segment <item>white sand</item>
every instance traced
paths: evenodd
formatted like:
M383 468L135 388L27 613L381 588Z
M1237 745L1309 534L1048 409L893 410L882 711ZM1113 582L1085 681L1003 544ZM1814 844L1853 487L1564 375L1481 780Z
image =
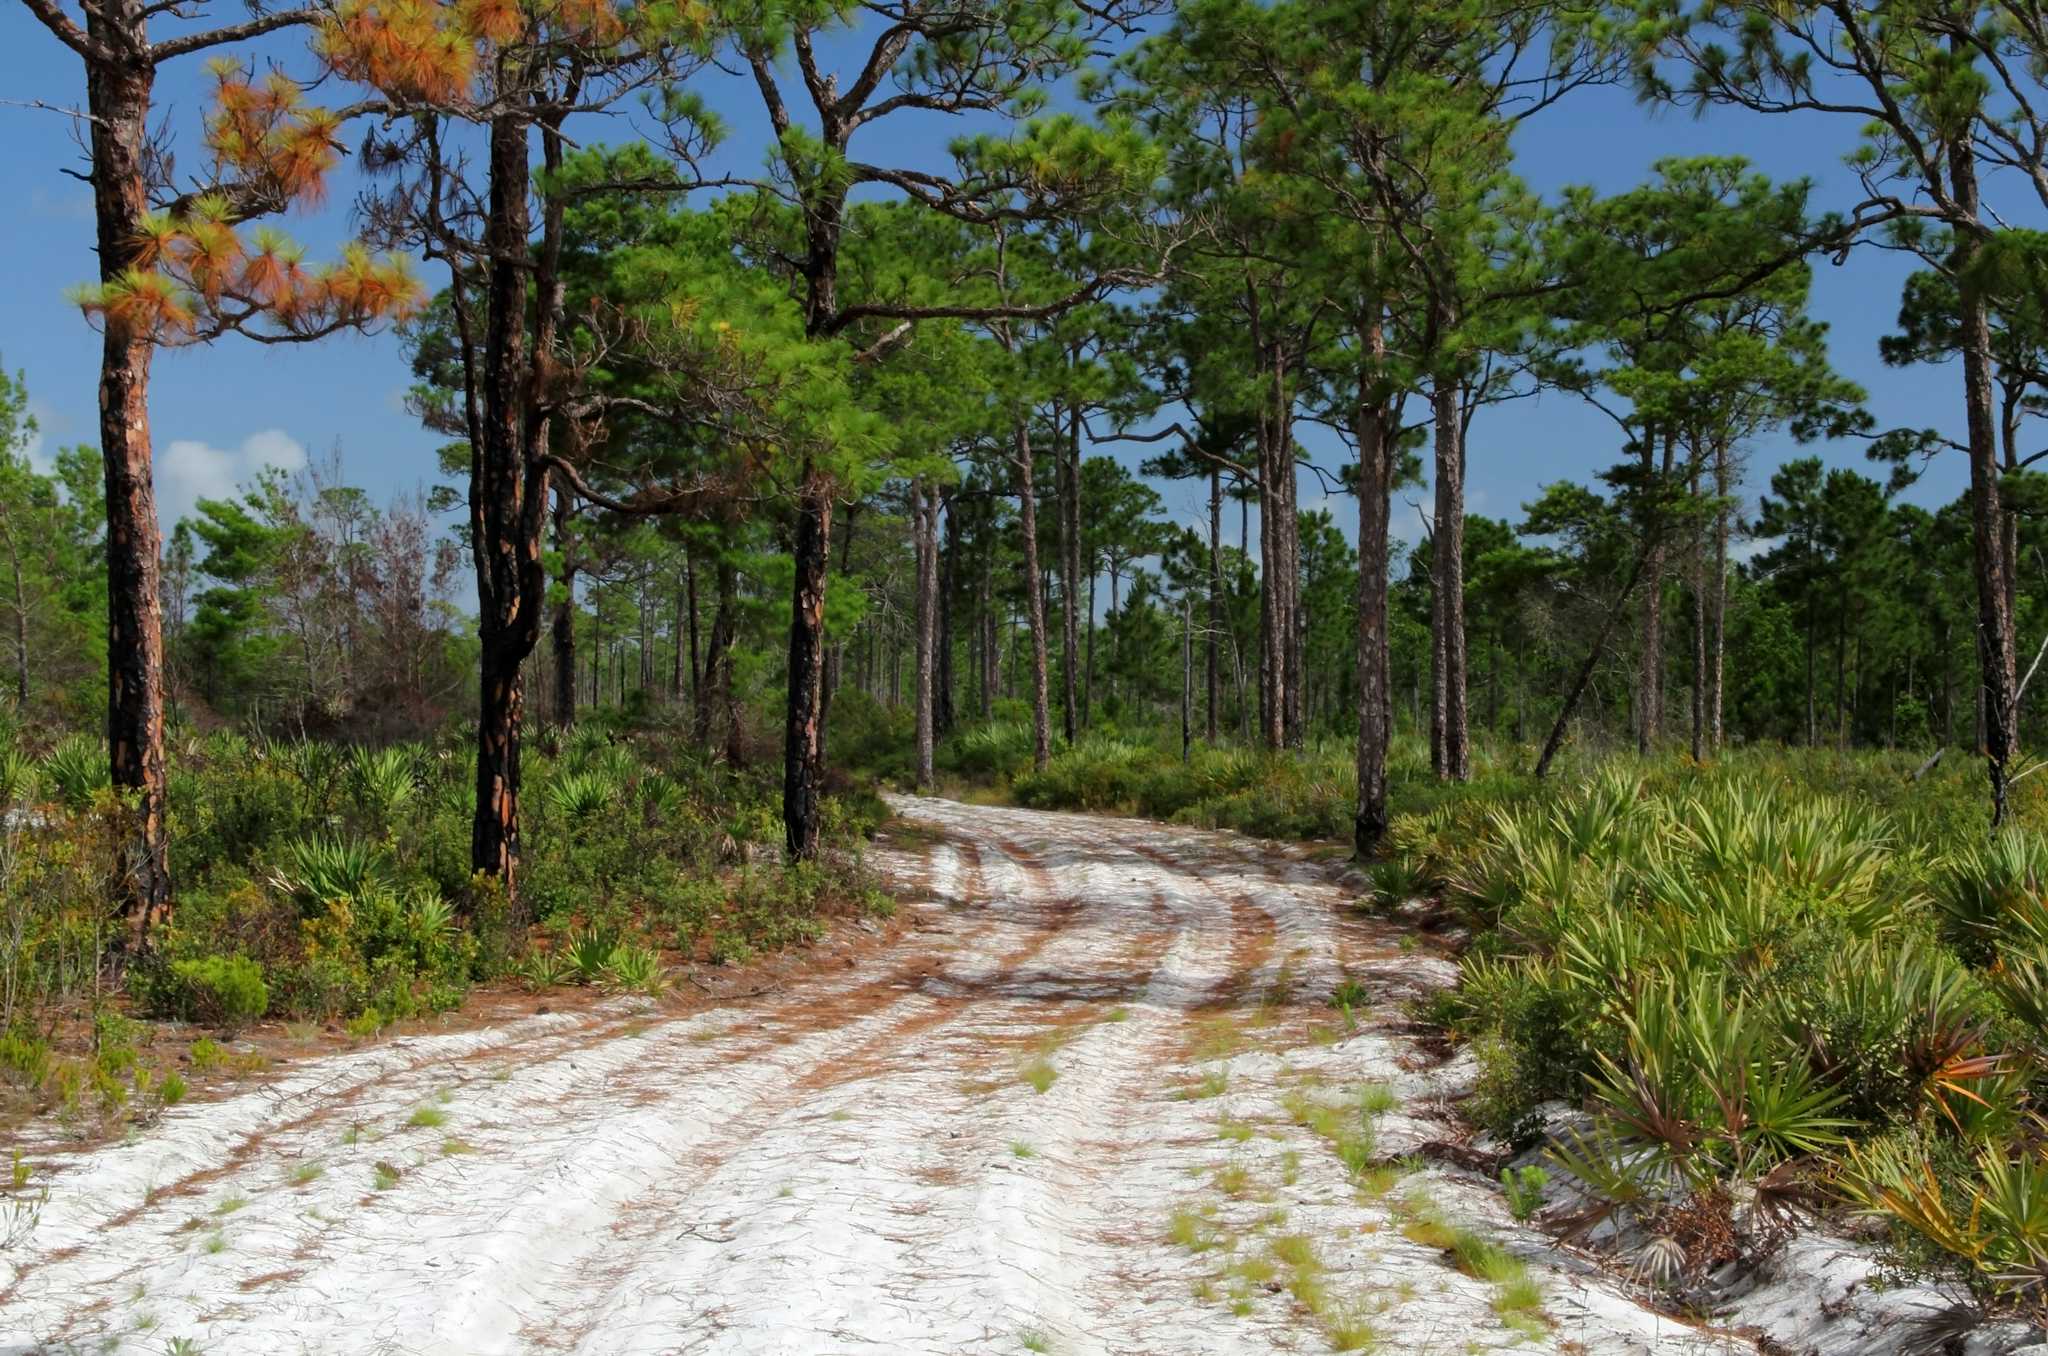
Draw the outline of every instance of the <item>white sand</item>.
M1354 915L1324 873L1283 848L1137 822L905 801L899 809L945 835L921 857L883 855L883 869L921 885L919 930L860 968L684 1019L632 1001L470 1033L414 1038L304 1064L260 1091L175 1111L130 1144L49 1160L52 1199L31 1241L0 1260L0 1353L162 1353L179 1337L211 1356L311 1353L892 1353L1264 1353L1332 1350L1332 1315L1365 1314L1388 1352L1665 1353L1753 1351L1641 1308L1610 1278L1511 1220L1483 1182L1428 1168L1376 1201L1355 1190L1331 1146L1282 1109L1289 1093L1355 1107L1361 1084L1388 1081L1402 1098L1380 1129L1385 1153L1446 1133L1430 1113L1437 1075L1402 1070L1399 998L1444 980L1445 963L1398 950L1398 930ZM1401 1234L1401 1199L1426 1192L1444 1215L1481 1227L1526 1261L1544 1296L1533 1336L1495 1313L1496 1288ZM1300 1234L1322 1261L1322 1317L1275 1282L1223 1274ZM1364 979L1375 1000L1337 1040L1325 999L1342 969ZM1175 1210L1201 1213L1218 1246L1197 1253L1168 1240ZM1040 1058L1058 1074L1041 1095L1021 1075ZM407 1125L423 1104L446 1112L442 1127ZM375 1190L380 1161L401 1175Z

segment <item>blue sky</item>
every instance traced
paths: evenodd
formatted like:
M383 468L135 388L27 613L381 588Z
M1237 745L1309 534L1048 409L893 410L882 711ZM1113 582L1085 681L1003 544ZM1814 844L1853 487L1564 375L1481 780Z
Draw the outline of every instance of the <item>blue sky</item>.
M160 501L168 523L200 496L224 494L264 464L291 466L339 450L348 480L380 496L409 492L432 481L436 442L401 407L408 376L400 344L386 336L340 336L314 345L261 347L230 339L208 348L163 352L157 360L153 405ZM69 118L0 101L0 195L16 203L9 225L12 285L0 290L0 365L25 373L46 448L93 439L98 342L64 292L94 274L87 189L61 171L82 167ZM1624 91L1593 89L1567 99L1526 126L1518 140L1520 171L1541 192L1580 182L1611 192L1642 182L1654 160L1670 155L1741 154L1774 178L1811 177L1818 207L1850 206L1856 183L1840 161L1854 139L1852 120L1822 116L1760 117L1717 111L1701 117L1642 109ZM1866 250L1842 266L1818 265L1814 311L1830 324L1835 365L1867 388L1879 423L1959 427L1959 374L1951 368L1885 369L1877 359L1876 341L1892 324L1906 261ZM1554 396L1481 413L1470 440L1468 485L1471 511L1510 517L1548 481L1586 476L1616 460L1616 435L1604 417L1568 397ZM7 100L76 105L84 98L81 65L19 5L0 4L0 84ZM713 73L701 86L733 131L719 159L737 173L758 169L767 140L752 87ZM924 117L865 128L855 146L863 160L932 166L959 125ZM159 83L158 110L187 146L205 106L203 65L190 58L166 69ZM354 180L344 171L322 211L285 223L317 260L346 238ZM1951 498L1966 482L1960 457L1946 456L1908 496L1929 504ZM1775 465L1804 452L1787 438L1754 447L1748 491L1758 493ZM270 40L261 51L301 74L310 69L299 43L288 35ZM1177 517L1195 518L1197 490L1186 486L1165 488ZM1817 448L1832 463L1865 467L1861 443ZM1302 438L1329 465L1338 459L1330 440L1304 426ZM1418 515L1404 504L1396 510L1397 532L1413 539ZM620 118L616 131L585 126L585 138L625 139L632 124ZM827 62L852 63L851 42L826 48ZM1314 502L1314 482L1304 481L1304 503Z

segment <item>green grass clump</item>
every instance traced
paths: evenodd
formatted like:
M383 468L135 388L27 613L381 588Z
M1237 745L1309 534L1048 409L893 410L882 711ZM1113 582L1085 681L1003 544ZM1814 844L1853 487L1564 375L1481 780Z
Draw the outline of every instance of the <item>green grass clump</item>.
M1041 1057L1032 1060L1025 1065L1020 1072L1021 1079L1032 1087L1035 1094L1044 1094L1059 1077L1058 1071L1050 1061Z

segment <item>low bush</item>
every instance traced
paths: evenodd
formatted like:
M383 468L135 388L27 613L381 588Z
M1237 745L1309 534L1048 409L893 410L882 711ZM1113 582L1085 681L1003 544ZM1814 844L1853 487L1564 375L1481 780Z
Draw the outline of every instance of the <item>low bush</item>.
M1392 836L1398 873L1434 887L1472 930L1458 989L1434 1014L1477 1051L1480 1076L1467 1108L1492 1131L1523 1144L1540 1132L1539 1105L1559 1098L1584 1106L1591 1123L1553 1149L1554 1161L1592 1189L1601 1204L1588 1219L1627 1214L1650 1239L1638 1263L1652 1278L1679 1289L1730 1258L1770 1251L1798 1211L1848 1206L1882 1216L1891 1229L1890 1254L1900 1270L1964 1277L1988 1298L2048 1295L2048 1272L2027 1272L2048 1250L2048 1161L2034 1132L2048 1076L2048 920L2037 795L2020 804L2020 824L1987 843L1970 815L1977 787L1954 778L1908 787L1902 760L1754 752L1702 769L1617 761L1553 790L1467 797L1398 819Z
M158 968L154 979L137 979L147 1006L158 1014L236 1030L263 1016L269 1007L270 993L259 964L242 956L202 956L170 961Z

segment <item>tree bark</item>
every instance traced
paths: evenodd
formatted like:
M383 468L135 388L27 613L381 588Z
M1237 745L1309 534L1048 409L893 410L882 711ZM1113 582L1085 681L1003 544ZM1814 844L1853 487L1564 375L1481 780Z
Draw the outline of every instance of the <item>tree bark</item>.
M1392 707L1387 598L1391 493L1397 461L1394 432L1389 426L1389 408L1373 389L1371 373L1361 377L1355 413L1354 434L1361 460L1358 481L1358 578L1356 649L1358 731L1356 753L1358 800L1354 823L1354 850L1360 858L1369 858L1377 851L1389 824L1387 764L1392 735ZM1385 347L1383 326L1376 315L1362 337L1362 350L1382 361Z
M1667 551L1653 515L1644 522L1645 538L1654 543L1645 562L1641 619L1641 651L1637 690L1637 740L1639 754L1648 755L1660 742L1664 720L1663 592ZM1657 476L1655 439L1645 435L1642 456L1646 492L1656 504L1674 465L1675 432L1664 432L1662 479ZM1652 508L1651 515L1662 511Z
M1209 586L1206 648L1206 695L1205 740L1212 745L1217 742L1220 675L1220 639L1222 628L1222 574L1220 550L1221 470L1212 464L1210 475L1209 516Z
M1436 488L1432 570L1436 601L1435 612L1441 635L1432 648L1440 669L1433 685L1439 708L1432 721L1442 748L1438 776L1462 782L1470 778L1470 764L1463 564L1464 516L1464 473L1463 418L1457 383L1446 379L1437 381L1432 389Z
M1734 489L1729 447L1722 443L1715 448L1714 485L1717 502L1713 554L1706 596L1709 613L1709 648L1707 678L1708 695L1706 700L1710 750L1717 754L1722 749L1724 734L1724 682L1725 672L1727 587L1732 510L1730 499Z
M1030 634L1034 751L1034 768L1042 772L1050 762L1050 727L1048 661L1044 592L1038 545L1034 455L1027 422L1020 416L1015 420L1013 430L1014 464L1019 502L1027 600L1027 621Z
M807 457L800 474L793 552L795 582L788 652L788 685L784 757L784 808L786 849L792 862L815 859L820 843L819 803L822 791L824 660L824 607L833 497L830 485Z
M1978 597L1977 637L1984 718L1983 747L1992 802L1991 825L1998 828L2005 820L2011 761L2017 750L2017 679L2011 572L2014 562L2007 556L1997 433L1993 401L1989 305L1970 265L1980 247L1977 235L1958 230L1953 254L1960 298L1959 335L1963 361L1969 453L1975 575ZM1961 145L1950 156L1955 198L1973 218L1979 209L1974 151Z
M1690 755L1695 764L1704 764L1708 755L1707 672L1709 657L1709 626L1706 596L1708 564L1706 533L1701 528L1693 532L1689 566L1689 589L1691 597L1692 681L1690 685ZM1695 457L1691 477L1691 493L1696 499L1700 492L1699 464Z
M117 859L117 890L127 949L140 953L172 913L166 834L159 536L153 481L148 396L154 337L118 315L105 318L97 405L107 512L108 630L107 734L111 783L129 805ZM111 283L136 264L142 243L141 222L149 210L144 175L154 71L145 45L137 52L129 39L141 37L145 23L138 0L116 0L84 10L87 32L117 54L117 60L86 62L93 191L100 280Z
M1067 434L1057 452L1060 541L1059 575L1062 598L1062 688L1064 737L1071 746L1079 734L1079 672L1080 645L1078 588L1080 573L1080 508L1079 501L1081 414L1078 406L1072 412Z
M558 580L562 595L557 601L552 624L552 640L554 691L554 723L564 729L572 727L576 719L576 692L575 593L577 570L572 542L569 535L569 505L566 487L558 487L555 496L554 521L555 545L561 559Z
M914 673L915 777L919 790L929 789L934 780L935 715L934 711L935 661L938 602L938 495L936 489L912 483L911 492L916 564Z
M997 697L1000 660L993 585L995 544L992 512L984 515L983 526L984 541L981 556L981 576L979 581L981 666L979 699L980 715L985 720L991 719Z
M935 509L944 513L945 524L938 564L934 712L934 739L949 735L955 725L954 684L953 597L955 589L958 548L956 533L957 514L949 496L940 491Z
M703 666L694 685L693 736L697 747L709 756L712 750L712 729L714 714L727 707L725 688L729 683L729 651L735 632L735 572L733 566L721 557L714 571L715 589L714 614L703 657Z
M546 206L538 267L531 267L528 120L507 114L492 121L488 134L489 188L484 234L487 258L481 442L473 452L470 500L473 553L477 564L481 653L472 869L500 880L508 902L518 901L520 754L524 662L537 643L546 585L541 546L549 491L546 414L534 377L535 358L551 353L561 300L558 272L562 206L557 199ZM531 357L527 345L529 271L538 289ZM559 139L545 126L544 151L551 168L560 162Z

